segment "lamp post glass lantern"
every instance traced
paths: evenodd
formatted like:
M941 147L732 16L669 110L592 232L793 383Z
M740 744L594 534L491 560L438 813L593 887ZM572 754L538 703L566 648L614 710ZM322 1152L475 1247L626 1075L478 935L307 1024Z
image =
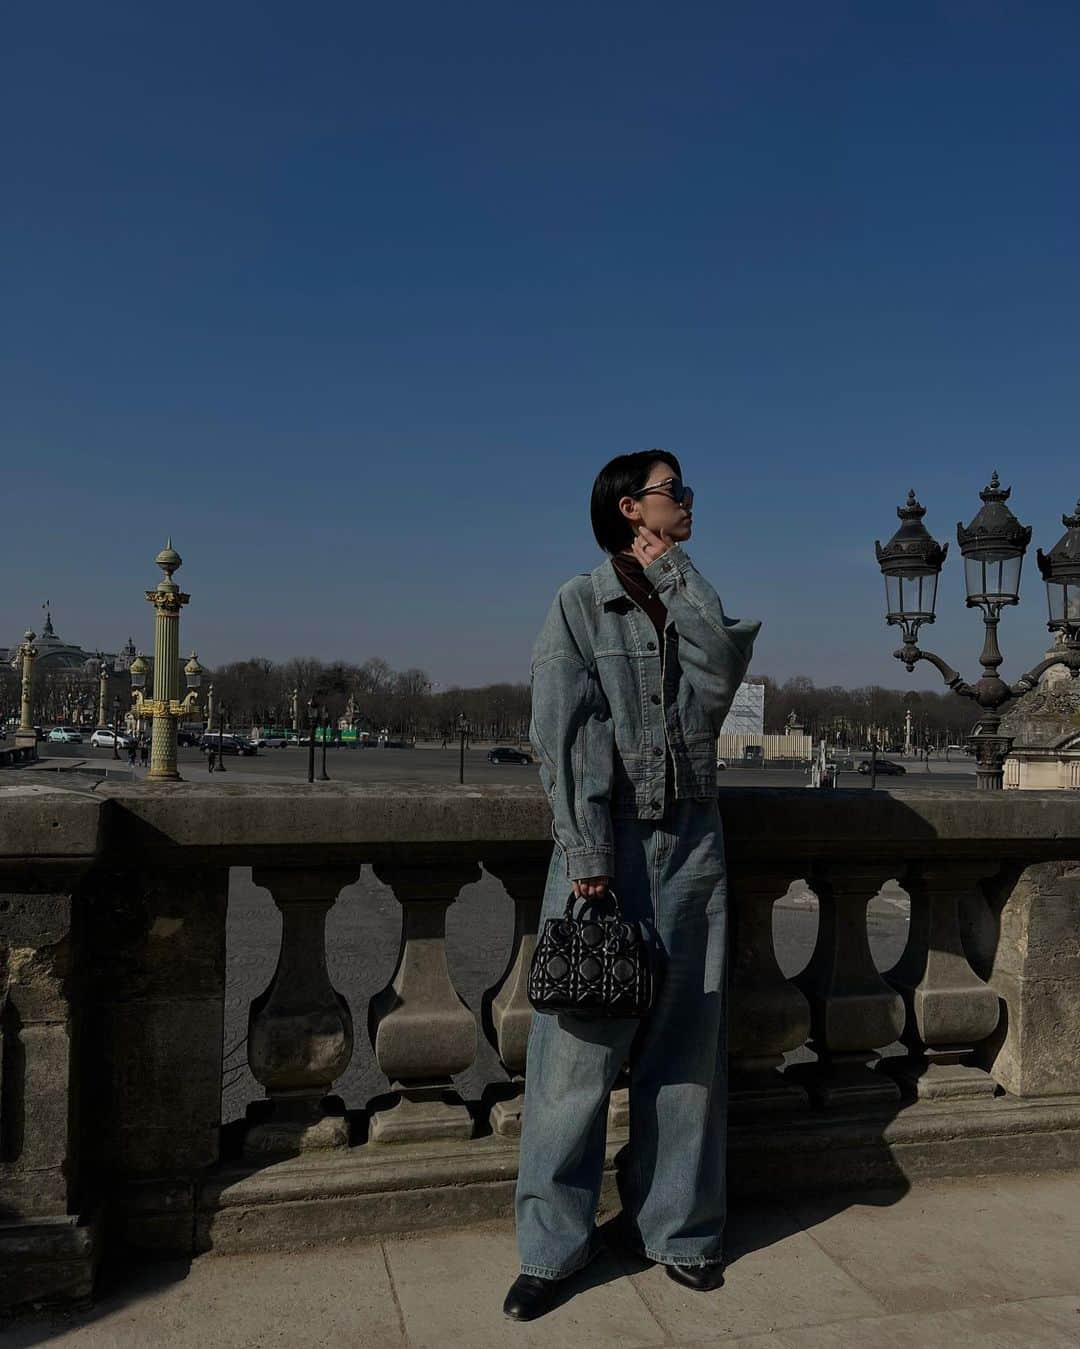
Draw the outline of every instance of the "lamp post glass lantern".
M1052 631L1064 632L1067 639L1076 640L1080 633L1080 499L1073 514L1062 514L1062 523L1066 525L1067 531L1047 555L1037 549L1037 564L1046 585L1049 615L1048 628Z
M1003 659L996 636L1002 608L1018 603L1023 560L1033 529L1020 523L1007 504L1012 489L1002 487L996 470L980 495L982 507L968 526L957 523L957 541L964 560L966 606L981 608L985 630L981 656L982 676L971 685L938 656L917 646L920 627L934 621L938 580L949 546L936 543L922 523L925 510L912 491L897 512L902 525L885 546L875 543L876 556L886 582L886 622L902 628L903 645L893 653L911 673L920 660L935 666L952 692L974 701L984 712L968 740L975 753L977 786L982 789L1002 790L1004 764L1012 745L1012 738L998 735L1003 705L1035 687L1043 673L1054 665L1065 665L1074 678L1080 671L1080 502L1075 516L1061 517L1070 530L1048 555L1038 554L1039 566L1047 585L1051 630L1064 629L1067 636L1059 654L1049 657L1010 685L997 674Z

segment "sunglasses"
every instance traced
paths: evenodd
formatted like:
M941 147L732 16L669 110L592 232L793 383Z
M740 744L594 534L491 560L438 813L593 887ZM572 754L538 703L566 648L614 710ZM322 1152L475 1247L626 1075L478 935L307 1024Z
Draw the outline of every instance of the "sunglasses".
M680 478L674 477L631 494L636 498L649 494L659 494L667 496L677 504L690 508L694 499L694 492L692 488L684 484Z

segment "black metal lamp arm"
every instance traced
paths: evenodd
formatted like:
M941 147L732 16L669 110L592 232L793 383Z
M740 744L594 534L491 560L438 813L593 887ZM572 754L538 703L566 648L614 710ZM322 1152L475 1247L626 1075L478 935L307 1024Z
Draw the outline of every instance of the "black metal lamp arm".
M1017 696L1027 693L1037 685L1043 673L1050 669L1060 665L1068 669L1073 678L1080 677L1080 639L1067 643L1061 654L1048 657L1023 675L1010 686L1010 692Z
M976 694L973 686L963 680L960 674L934 653L923 650L912 643L906 644L894 652L894 656L905 664L906 669L911 673L918 661L925 661L933 665L939 672L945 682L952 691L960 696L975 698Z

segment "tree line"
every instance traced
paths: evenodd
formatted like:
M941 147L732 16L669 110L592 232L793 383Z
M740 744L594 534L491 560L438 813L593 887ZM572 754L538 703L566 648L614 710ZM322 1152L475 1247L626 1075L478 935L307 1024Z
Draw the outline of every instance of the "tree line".
M204 706L208 684L213 683L215 706L233 727L292 727L293 690L298 692L300 730L306 729L312 699L327 710L335 723L351 714L355 726L377 733L385 729L395 738L450 739L456 736L459 716L465 715L474 739L526 741L530 722L530 689L528 681L496 683L472 687L436 685L422 667L395 671L384 658L374 657L357 664L300 657L280 662L260 657L231 662L207 671L201 695ZM913 743L935 747L961 740L977 718L977 709L949 692L927 692L870 685L849 689L839 685L818 686L808 676L796 675L782 682L759 674L749 681L765 687L765 732L783 732L791 714L814 739L849 748L904 742L906 714L910 711ZM39 671L34 680L34 718L41 723L97 720L97 678L92 673ZM19 714L19 674L9 667L0 667L0 708L10 720ZM109 682L109 702L119 692L126 712L129 699L127 676L114 675Z

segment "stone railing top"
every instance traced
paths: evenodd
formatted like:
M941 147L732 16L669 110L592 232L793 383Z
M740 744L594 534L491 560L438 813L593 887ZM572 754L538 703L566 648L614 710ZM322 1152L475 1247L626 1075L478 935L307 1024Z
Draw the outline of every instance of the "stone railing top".
M312 862L345 860L458 848L472 852L513 848L537 852L550 846L550 811L539 786L350 784L102 784L90 793L22 782L0 786L0 861L91 860L105 854L118 861L149 857L165 863L193 856L226 864ZM813 791L804 788L723 788L718 791L729 856L734 860L761 861L829 857L911 857L931 854L1076 857L1080 841L1080 797L1064 792L987 793L924 789Z

